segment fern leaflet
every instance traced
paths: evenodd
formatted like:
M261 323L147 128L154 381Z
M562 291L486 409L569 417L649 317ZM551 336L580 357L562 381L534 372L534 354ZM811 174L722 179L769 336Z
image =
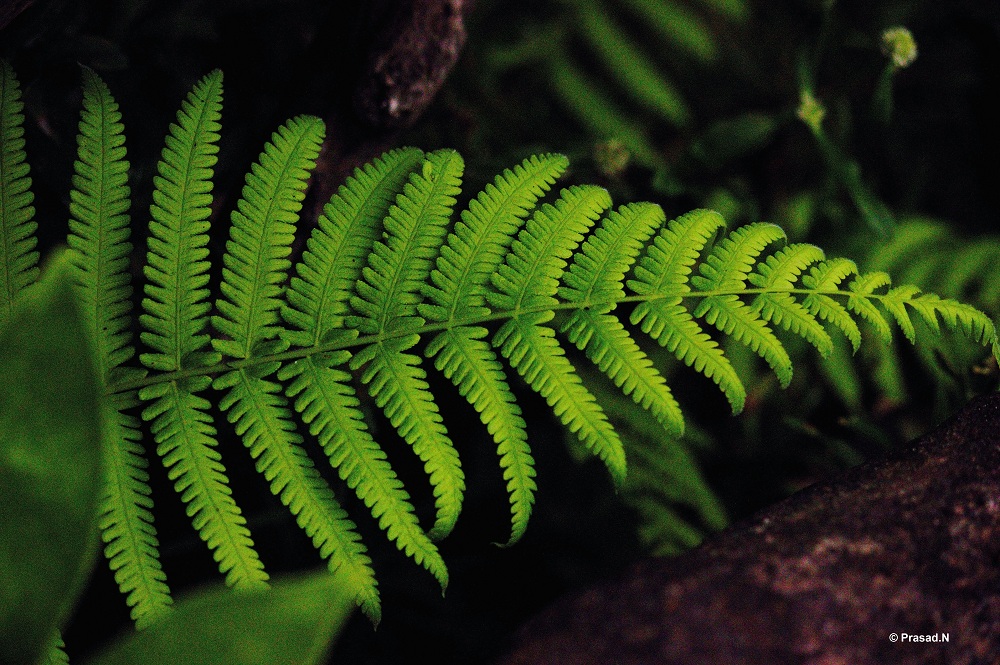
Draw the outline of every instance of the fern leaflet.
M153 352L141 354L141 361L151 370L174 372L219 363L220 353L209 350L207 283L207 249L213 168L216 159L222 92L222 74L217 70L200 81L184 101L167 137L154 187L147 258L142 339ZM216 430L207 411L211 404L197 393L209 387L211 382L207 375L152 384L139 391L140 398L150 403L143 412L143 419L150 421L158 450L200 536L207 542L230 585L247 589L265 586L267 578L240 510L231 495L223 463L216 449Z
M70 199L69 243L79 298L98 347L97 361L100 376L107 383L114 378L145 373L122 365L134 356L130 330L131 293L129 261L131 250L128 208L130 192L127 183L128 164L120 112L105 83L90 70L84 69L84 93L78 139L78 156ZM134 391L114 395L102 408L108 455L106 491L101 507L100 527L106 544L105 554L138 626L143 627L167 611L172 601L159 558L159 545L154 526L146 459L142 451L139 421L125 412L139 404Z
M347 324L363 334L379 336L403 328L424 325L424 320L417 312L421 285L428 279L435 256L444 239L455 196L459 193L464 162L454 151L439 151L428 156L421 171L412 175L385 220L386 238L376 243L356 287L357 294L350 303L359 316L349 318ZM379 341L365 348L351 360L351 369L368 364L361 376L371 396L423 462L433 485L437 515L430 537L439 539L451 532L458 517L465 487L464 475L457 454L448 437L436 404L430 396L419 356L405 352L418 342L419 335L408 335L389 341Z
M38 276L38 252L34 250L38 242L34 235L38 225L34 220L33 194L30 190L29 166L26 162L21 94L19 84L10 65L4 60L0 60L0 184L0 232L2 239L0 246L0 322L9 316L15 298L21 290L33 282Z
M747 393L735 370L718 345L697 323L682 303L683 297L692 291L688 283L689 276L704 247L725 223L720 216L712 211L694 211L675 220L661 230L635 268L635 279L629 281L627 286L640 295L664 293L672 296L640 302L631 315L631 323L640 325L641 329L682 361L717 383L729 400L735 414L742 410Z
M431 321L446 322L470 316L490 314L485 302L490 278L500 264L514 237L530 210L567 166L567 159L560 155L532 156L500 175L477 196L462 213L440 254L429 280L434 284L424 286L423 293L428 302L418 305L419 312ZM426 356L435 360L435 367L454 383L478 413L496 442L511 504L512 518L511 535L506 544L513 544L524 534L531 512L536 488L534 467L520 410L507 384L504 372L490 345L484 341L489 331L481 326L462 326L441 332L427 347Z
M493 278L497 293L491 295L490 302L496 309L506 309L512 312L510 320L502 326L493 339L493 343L532 387L544 397L564 424L607 465L616 481L622 481L625 473L625 457L621 442L596 400L583 385L549 328L541 325L553 318L553 312L543 309L555 305L560 278L574 249L583 239L585 232L611 204L607 191L592 187L574 187L565 190L554 206L545 203L528 222ZM525 309L542 309L539 313L520 314Z

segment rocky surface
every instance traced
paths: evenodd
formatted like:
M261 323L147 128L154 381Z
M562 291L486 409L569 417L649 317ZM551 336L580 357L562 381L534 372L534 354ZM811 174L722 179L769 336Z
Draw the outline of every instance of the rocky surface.
M618 580L561 601L525 626L502 665L695 664L911 665L922 664L990 665L1000 663L1000 393L975 400L954 418L887 460L858 467L832 482L814 485L711 539L680 558L647 560Z

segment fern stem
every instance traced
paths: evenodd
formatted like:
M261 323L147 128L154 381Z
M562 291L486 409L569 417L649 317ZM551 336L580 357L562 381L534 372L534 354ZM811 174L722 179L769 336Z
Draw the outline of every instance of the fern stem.
M464 326L480 326L486 324L506 321L515 317L553 311L573 311L581 309L599 309L631 303L649 302L678 297L685 299L732 295L743 296L773 293L782 293L796 295L815 295L838 296L849 298L858 295L852 291L834 290L745 288L736 290L704 291L690 291L682 295L672 294L654 294L634 295L616 299L600 299L577 301L562 301L550 306L523 307L513 311L494 312L488 315L459 318L411 327L401 327L392 331L369 335L360 335L348 340L341 339L334 342L238 360L226 360L213 364L120 381L107 385L106 394L116 394L149 386L201 376L210 376L226 372L277 362L282 364L318 354L359 347L414 335L425 335ZM867 298L882 302L888 294L868 294Z

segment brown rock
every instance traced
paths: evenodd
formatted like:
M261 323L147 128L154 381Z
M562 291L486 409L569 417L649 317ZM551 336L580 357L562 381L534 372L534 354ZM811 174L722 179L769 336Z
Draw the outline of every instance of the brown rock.
M465 42L466 34L463 17L465 0L403 0L397 3L388 28L379 35L371 52L365 75L355 95L355 106L359 115L373 127L393 129L410 126L434 98L456 62Z
M561 601L523 628L512 653L500 662L504 665L677 664L829 665L918 664L995 665L1000 663L1000 393L975 400L954 418L890 459L857 467L834 481L813 486L711 539L697 549L679 557L645 561L620 580Z

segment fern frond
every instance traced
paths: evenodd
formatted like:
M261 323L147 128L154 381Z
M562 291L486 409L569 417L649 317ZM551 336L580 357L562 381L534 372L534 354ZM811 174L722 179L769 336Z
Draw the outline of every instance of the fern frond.
M491 341L529 385L545 399L561 422L572 432L606 465L615 481L620 484L624 479L626 467L624 449L620 439L593 395L585 388L555 337L553 329L539 324L547 321L545 313L517 317L504 324Z
M857 324L843 305L832 298L825 292L836 291L843 280L849 276L858 274L857 267L854 262L847 259L837 258L825 261L811 268L809 274L802 276L802 285L813 292L807 294L803 301L803 306L811 313L821 319L829 321L843 332L852 345L854 352L859 349L861 342L861 334Z
M251 357L256 344L277 337L280 296L286 272L291 265L288 258L308 178L314 167L326 130L320 118L301 116L290 120L276 131L247 176L242 196L233 212L220 289L224 297L216 302L220 315L211 318L215 329L229 340L214 339L212 344L218 352L242 360Z
M153 504L149 483L148 464L141 441L139 420L123 412L138 405L137 395L133 392L113 394L104 408L104 438L109 442L105 472L107 480L98 524L105 545L104 553L121 591L125 596L137 628L146 628L170 610L172 600L159 557L159 543L153 523Z
M585 233L611 204L609 194L601 188L590 186L575 186L564 190L555 204L543 204L520 232L505 259L491 279L496 291L488 295L489 302L494 308L512 312L516 317L521 311L555 306L560 278L576 247L583 241Z
M661 208L654 204L640 203L626 205L607 215L583 244L563 278L563 285L559 289L559 296L567 301L578 302L586 306L592 301L602 301L620 299L626 296L621 284L626 274L635 262L643 246L653 234L665 222L665 216Z
M553 91L571 114L592 133L603 139L613 139L621 142L638 163L651 168L663 167L663 159L642 126L634 121L632 117L619 108L600 86L594 82L586 71L574 63L564 49L557 49L549 64L549 77Z
M419 312L429 320L443 322L490 313L485 301L490 278L501 263L517 231L540 196L546 192L569 164L564 156L550 154L527 158L522 163L499 175L472 200L448 237L423 292L427 302L418 305ZM534 501L535 473L523 419L508 385L503 371L492 349L483 339L488 333L483 327L458 327L439 333L428 346L425 353L473 406L497 444L511 505L512 529L507 545L517 541L525 531Z
M130 190L127 183L129 164L126 158L125 140L118 106L104 82L91 70L84 68L83 108L79 125L78 152L70 197L69 246L75 251L72 255L77 288L98 347L99 375L107 382L109 372L134 356L130 328L131 294L129 259L131 252L129 206Z
M392 151L356 170L325 207L307 243L307 248L297 265L287 293L287 305L282 308L282 315L289 324L298 330L283 331L284 339L297 346L308 347L324 342L328 333L342 334L343 318L349 311L348 301L376 237L382 230L380 225L397 193L406 181L411 171L421 163L423 153L416 149L401 149Z
M716 244L713 250L700 265L700 275L692 277L692 283L696 289L707 292L718 291L738 291L744 289L751 270L756 264L756 259L769 245L785 238L784 230L772 224L758 223L741 227Z
M749 274L761 252L772 243L785 238L784 232L778 227L770 224L753 224L739 228L716 245L713 251L700 266L701 275L691 277L693 286L706 294L693 313L694 317L701 317L727 335L745 344L764 359L773 368L783 388L791 382L792 362L781 343L757 312L745 304L734 293L745 289Z
M33 194L30 190L29 166L26 162L21 94L19 84L12 68L6 60L0 60L0 184L0 261L0 321L7 320L17 294L36 279L38 274L38 259L36 231L38 225L34 220Z
M207 412L210 402L174 382L145 387L140 396L149 403L142 416L151 422L151 430L158 444L157 451L168 471L168 475L186 505L186 511L199 535L213 551L221 572L226 574L226 583L238 589L265 587L267 578L240 510L232 497L221 456L216 448L215 429Z
M421 172L412 174L385 220L385 240L376 242L356 287L357 295L351 299L351 306L359 315L347 318L347 325L366 335L384 335L406 327L423 325L424 319L417 312L421 285L427 281L436 255L444 238L455 197L459 192L464 163L455 151L443 150L431 154L424 161ZM379 341L361 350L351 361L352 370L367 364L361 377L372 397L424 464L433 488L437 517L430 533L432 538L440 538L451 532L459 514L465 487L464 475L455 449L448 437L436 404L430 396L419 356L405 352L417 343L419 336L410 335L386 341Z
M679 437L683 432L683 419L680 408L663 378L616 317L608 315L614 306L585 307L592 301L611 302L626 297L621 283L638 256L643 245L665 220L662 208L651 204L631 204L609 214L582 246L569 270L565 274L558 294L565 300L578 303L585 308L576 310L560 330L580 349L627 395L652 413L667 430Z
M697 210L686 214L670 222L668 226L661 229L634 270L634 279L627 282L630 289L639 295L652 294L666 294L683 295L690 292L689 277L705 246L726 223L715 211ZM644 319L641 304L633 318L634 323Z
M140 628L168 610L171 600L160 562L139 422L130 414L140 403L168 475L231 586L264 587L267 578L221 461L207 388L223 393L217 400L271 487L368 615L377 621L382 609L373 564L356 526L308 455L300 428L306 424L342 481L360 498L391 542L447 586L448 571L433 539L452 531L461 509L466 477L422 363L429 359L474 408L496 442L510 503L512 543L524 534L535 499L535 471L525 423L499 356L548 402L555 414L622 481L626 465L624 445L600 403L615 384L611 409L631 399L649 416L641 427L681 434L681 405L616 311L619 305L633 306L630 322L719 387L737 412L747 394L722 342L740 340L771 364L783 384L791 378L791 361L776 335L777 326L828 353L847 348L822 322L838 327L856 348L862 339L856 320L866 319L888 340L893 319L913 341L955 330L998 351L996 327L975 308L904 286L894 288L884 272L859 273L853 262L827 258L813 245L786 245L778 227L757 223L725 235L721 216L698 210L664 225L663 211L653 204L633 204L612 212L608 192L596 187L569 187L550 203L538 203L567 165L558 154L530 158L483 189L451 227L452 209L460 192L463 162L454 151L397 150L356 171L327 204L294 271L288 269L294 229L324 131L318 118L295 117L275 133L250 172L233 216L219 291L208 293L208 235L222 96L222 74L213 72L194 87L171 127L154 182L141 317L142 367L131 366L127 163L118 108L102 81L87 71L72 204L70 241L81 297L98 337L105 389L104 432L113 451L107 467L108 487L100 518L108 558ZM12 299L32 279L34 249L18 90L6 64L0 82L2 197L4 298ZM409 495L366 425L355 382L359 380L424 465L435 500L435 524L425 533ZM646 464L687 478L686 491L697 493L703 484L684 463L656 455ZM573 364L556 335L576 345L612 382L591 380L598 372ZM690 502L709 524L725 519L717 505L701 496ZM691 543L698 535L674 518L672 542ZM699 318L719 328L714 337L702 329ZM430 334L422 359L414 349Z
M523 220L540 196L546 192L567 166L567 159L560 155L532 156L499 176L471 201L442 248L428 283L422 289L427 302L418 305L419 313L433 321L446 321L490 313L485 301L490 277L500 264ZM508 544L518 541L526 528L534 500L534 470L523 419L492 348L483 339L488 332L482 327L460 327L442 332L428 345L425 355L435 360L435 366L459 388L460 394L471 403L497 444L511 505L512 529Z
M643 51L636 46L634 41L626 36L604 8L601 2L594 0L583 0L576 3L578 24L582 37L609 70L614 72L616 79L634 100L653 111L663 120L677 127L685 127L690 123L691 115L686 103L676 88L663 74Z
M436 256L444 240L455 196L459 194L464 163L456 152L443 150L428 155L420 172L412 175L386 216L384 240L376 242L356 287L357 295L351 299L351 306L358 314L347 321L347 325L366 335L379 335L414 325L422 325L423 319L418 316L417 307L421 297L421 285L428 280Z
M699 15L680 2L650 2L643 0L618 0L641 21L657 32L665 42L672 44L703 61L711 61L717 57L718 49L711 29Z
M286 393L295 400L295 408L310 427L310 433L317 437L332 465L337 468L341 478L355 491L398 547L430 571L444 587L448 580L447 570L436 548L419 526L407 493L391 468L384 452L371 437L359 409L359 401L350 385L350 375L334 367L347 361L349 354L343 350L319 364L315 358L306 358L284 368L278 376L284 381L291 381ZM368 564L355 563L348 569L355 571L350 576L361 590L358 601L370 616L378 616L378 599L373 573Z
M884 317L872 301L870 297L876 289L889 285L892 281L886 273L878 272L859 274L849 283L849 288L852 294L846 306L871 324L882 341L888 344L891 340L891 329Z
M106 384L132 370L121 366L135 355L131 340L131 293L129 262L132 246L130 242L128 168L121 116L117 104L104 82L91 70L84 68L83 108L79 125L78 148L70 200L69 243L79 299L96 343L99 374ZM125 595L137 628L148 626L168 610L172 601L159 558L159 546L153 521L151 493L138 420L124 412L138 405L135 392L112 395L103 407L104 436L107 450L106 485L102 502L100 526L107 559L121 590Z
M60 631L56 632L48 646L47 652L43 655L41 660L39 660L38 665L70 665L69 657L65 651L66 645Z
M146 313L139 318L143 328L141 339L153 352L142 354L141 362L151 369L168 372L218 362L219 353L204 351L209 342L209 334L203 331L208 323L208 272L207 249L213 169L217 159L222 97L222 74L217 70L200 81L183 102L175 124L171 124L154 183L147 265L144 270L147 281L142 305Z
M465 488L465 479L457 452L448 436L436 403L430 394L425 372L419 365L419 356L404 352L417 342L416 335L369 346L352 359L352 370L365 365L361 378L378 407L384 411L391 424L407 442L423 463L430 480L435 498L436 519L429 533L432 539L444 538L453 529L460 512Z
M393 199L422 159L423 153L412 148L389 152L354 173L324 209L292 278L282 316L298 330L285 331L282 336L294 345L311 346L337 338L346 342L357 333L343 330L344 316L350 311L347 301L381 227L371 220L382 220L388 212ZM291 382L285 390L320 443L340 475L367 505L400 548L423 563L445 585L448 575L438 552L420 528L408 496L376 442L367 431L348 374L327 367L348 361L350 354L344 351L332 356L311 357L283 367L278 378ZM377 609L377 595L368 594L370 606Z
M684 422L680 407L663 377L655 368L652 362L634 341L618 318L596 310L584 309L575 312L567 323L562 326L561 332L567 335L568 340L587 353L588 358L626 394L655 417L670 435L683 436Z
M759 264L756 271L748 276L749 282L763 291L754 298L750 307L766 321L780 325L785 329L807 340L825 357L833 351L833 342L824 328L816 319L814 315L789 293L806 268L824 259L824 253L817 246L801 243L784 247Z
M215 350L241 360L285 350L289 343L276 339L281 286L290 263L291 244L309 174L313 170L325 129L319 118L303 116L294 118L277 130L247 175L243 195L232 215L231 235L224 258L222 295L217 305L220 315L212 318L215 329L229 340L212 339ZM288 404L279 385L264 378L279 368L274 362L234 370L217 378L212 386L227 391L220 404L257 463L257 469L269 481L272 492L287 506L322 556L328 559L330 570L341 572L346 583L353 586L356 602L376 623L381 613L371 564L354 526L300 444L303 439L295 430Z
M346 584L352 585L356 602L376 624L380 616L380 603L371 563L354 525L335 497L333 491L319 473L301 446L302 438L294 429L287 404L278 384L251 376L244 370L237 370L217 378L215 388L230 388L220 404L255 459L257 470L270 482L271 490L289 509L321 555L328 560L329 570L341 573Z
M419 305L419 312L430 321L444 321L489 313L484 306L491 276L503 262L504 257L523 221L538 200L552 185L568 166L568 161L563 155L550 154L528 158L511 170L507 170L484 188L462 213L440 254L430 279L433 286L426 285L422 291L429 302Z
M607 191L594 187L572 187L565 190L554 205L546 204L539 208L519 234L506 258L493 277L493 284L497 291L488 297L493 308L511 311L511 318L497 332L492 341L533 389L543 396L564 424L580 437L581 441L607 465L616 481L622 481L625 471L625 458L621 442L598 403L585 387L554 337L554 331L542 325L553 318L554 312L542 308L555 306L559 282L574 249L583 239L583 234L611 204ZM542 309L533 313L520 313Z
M512 545L524 534L531 514L536 488L534 462L527 439L526 425L499 361L490 346L484 339L489 333L484 327L459 326L438 334L427 347L426 356L434 359L436 368L457 386L460 393L478 411L481 420L496 443L511 508L511 534L506 545Z
M916 332L913 324L906 309L906 303L910 302L913 307L917 301L913 298L921 291L915 286L907 285L890 289L885 295L882 301L883 306L894 318L907 339L914 344L916 340ZM932 309L924 308L924 317L935 331L940 332L937 319ZM928 311L932 312L928 319L927 315Z
M145 367L162 372L176 372L219 363L220 353L209 350L207 289L208 275L207 249L213 168L218 150L222 93L222 74L216 70L194 86L170 128L154 185L147 259L141 340L152 349L140 357ZM239 507L232 498L224 466L220 460L207 400L195 394L211 385L208 376L200 375L187 379L176 379L143 387L138 396L149 403L142 415L149 422L162 459L201 538L211 547L228 584L241 588L265 587L267 578Z
M725 224L720 215L712 211L696 210L670 222L654 239L634 270L634 279L627 282L630 289L640 295L664 294L668 297L642 301L633 311L630 320L680 360L714 381L728 398L734 414L742 411L747 393L735 370L718 345L698 324L683 304L683 297L691 292L690 274L704 247Z

